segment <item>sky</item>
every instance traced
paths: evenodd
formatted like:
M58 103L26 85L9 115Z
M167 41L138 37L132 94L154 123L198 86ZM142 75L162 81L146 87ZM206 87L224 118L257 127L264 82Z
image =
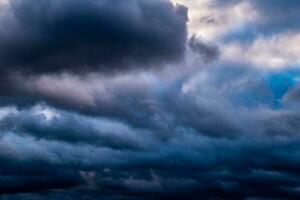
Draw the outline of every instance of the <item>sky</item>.
M207 200L300 200L300 1L296 0L37 0L0 0L0 200L180 200L184 199Z

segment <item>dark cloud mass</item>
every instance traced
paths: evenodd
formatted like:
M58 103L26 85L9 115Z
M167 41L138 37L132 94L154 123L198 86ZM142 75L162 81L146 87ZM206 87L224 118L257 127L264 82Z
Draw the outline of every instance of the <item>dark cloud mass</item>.
M43 0L39 1L29 0L11 0L9 5L3 6L3 15L0 20L0 63L2 69L19 70L33 72L80 71L87 69L99 69L103 71L112 71L116 69L122 69L137 65L139 66L158 65L162 63L177 61L183 56L185 49L186 35L187 9L180 5L174 5L168 1L160 0L128 0L124 1L118 0Z
M71 113L53 110L58 116L48 119L38 111L49 109L46 105L24 110L13 111L1 121L1 127L10 123L6 121L15 118L15 128L2 128L1 149L0 157L2 164L0 170L0 191L3 195L1 199L60 199L64 200L71 199L183 199L250 199L256 197L260 199L296 199L300 196L298 191L299 183L299 137L289 135L287 141L280 138L272 137L264 131L245 134L238 138L232 139L225 139L205 137L186 129L181 129L181 134L174 134L170 140L163 140L150 133L146 134L137 129L131 129L140 135L144 145L148 148L140 149L133 149L120 141L118 145L123 146L122 151L106 141L106 147L94 146L94 142L83 139L81 144L74 140L65 140L61 137L78 138L86 137L90 134L87 128L78 135L79 132L71 131L73 125L79 122ZM97 119L81 116L76 116L88 126L91 126L92 121L96 121L99 126L105 129L105 123L111 123L115 126L112 130L120 133L120 137L129 138L120 128L121 124L109 120ZM48 123L49 128L45 127L39 130L22 129L18 127L35 127L34 123ZM113 136L110 134L102 135L103 143ZM25 122L19 118L27 114L33 117L27 116L29 122ZM65 123L64 127L58 127L57 124L63 123L67 118L72 123ZM264 121L255 125L259 128L263 128ZM51 133L51 129L56 129L57 133ZM277 121L284 126L285 122ZM104 131L100 129L98 134ZM97 136L93 137L97 140Z
M300 117L299 111L274 111L270 109L247 109L225 104L223 97L216 95L226 87L228 96L232 92L237 93L236 88L227 86L237 82L241 85L241 79L251 79L249 71L234 73L235 68L227 67L227 77L221 76L216 68L214 79L194 86L194 90L189 91L172 83L162 91L155 88L157 80L151 79L147 81L143 78L133 90L130 77L120 82L109 79L110 92L107 96L113 95L108 102L97 100L96 107L90 106L95 112L89 116L76 113L80 107L74 107L72 112L53 108L45 104L19 109L12 107L2 107L0 114L1 142L0 157L3 164L0 170L2 199L59 199L63 200L74 199L231 199L294 199L299 197L299 171L300 139L298 135L300 128L297 123ZM84 95L78 86L76 96ZM218 100L208 102L207 97ZM216 88L209 86L221 84ZM93 81L89 78L89 87ZM84 100L78 102L84 105ZM71 85L77 85L73 81ZM211 95L209 90L214 91Z
M300 83L299 62L287 62L296 58L299 27L298 18L299 3L295 1L243 0L213 1L179 0L196 7L207 16L208 23L202 23L204 33L228 35L209 39L199 33L188 33L187 27L198 23L187 23L188 8L167 0L16 0L0 1L0 200L230 200L300 200ZM221 18L233 15L222 23L210 23L219 13ZM246 14L255 10L257 15L250 25ZM281 41L282 48L274 48L282 36L290 46ZM263 65L269 62L281 64L273 67ZM195 20L197 13L193 10L189 16ZM255 49L246 34L250 34L255 44ZM192 26L190 30L197 30L202 28Z

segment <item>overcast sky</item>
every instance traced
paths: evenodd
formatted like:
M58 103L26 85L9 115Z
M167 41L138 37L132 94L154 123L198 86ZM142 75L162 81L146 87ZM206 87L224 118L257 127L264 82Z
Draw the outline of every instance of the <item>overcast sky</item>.
M0 200L177 200L189 199L202 200L291 200L300 199L300 0L0 0Z

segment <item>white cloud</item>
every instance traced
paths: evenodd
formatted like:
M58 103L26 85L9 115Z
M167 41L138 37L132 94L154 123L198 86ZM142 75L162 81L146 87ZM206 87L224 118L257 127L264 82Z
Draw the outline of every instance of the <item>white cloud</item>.
M49 107L45 105L40 105L40 104L32 108L33 109L33 113L36 115L38 115L42 116L49 122L54 119L56 119L60 117L59 113L57 113L54 109Z
M242 1L236 4L229 6L218 6L214 0L203 0L199 1L193 0L173 0L177 3L185 5L189 8L189 30L190 34L198 34L206 40L212 41L217 39L230 32L235 31L239 31L259 19L259 14L254 8L250 1Z
M223 47L223 59L229 61L237 61L243 63L250 64L261 69L279 69L287 67L294 67L300 65L300 59L299 55L300 51L300 33L284 33L268 37L261 37L255 40L252 44L235 42L230 44Z
M0 110L0 120L1 120L10 114L15 114L17 111L18 110L14 107L1 107Z
M9 0L0 0L0 5L3 4L8 4L9 2Z

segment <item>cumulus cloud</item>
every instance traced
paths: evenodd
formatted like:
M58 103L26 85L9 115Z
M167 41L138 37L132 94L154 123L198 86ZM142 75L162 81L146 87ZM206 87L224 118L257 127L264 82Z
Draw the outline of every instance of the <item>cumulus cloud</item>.
M221 49L222 55L223 53L227 62L240 62L240 64L251 65L261 68L275 69L299 66L298 45L299 47L298 34L299 30L298 15L300 7L298 2L294 1L287 2L283 1L279 1L274 4L270 1L251 1L245 0L221 1L217 0L196 2L187 0L178 0L178 2L188 5L191 8L189 14L190 19L189 26L190 34L195 34L209 41L217 42Z
M249 26L256 22L259 18L259 14L250 1L230 1L208 0L201 1L183 0L174 0L177 2L188 6L189 10L189 21L188 25L190 34L194 34L199 35L205 39L209 41L222 40L222 38L231 33L238 32L238 33L244 30Z
M300 37L299 33L283 33L278 35L274 35L270 37L261 37L257 38L254 42L250 43L246 43L234 42L224 46L222 53L224 59L232 61L244 63L252 65L259 68L266 69L277 69L289 67L299 66L300 62L299 57L299 49Z
M130 0L126 1L92 1L78 0L56 1L43 0L38 2L31 0L11 0L9 4L1 6L2 11L0 21L0 54L2 70L19 70L28 72L84 71L88 69L110 71L136 66L155 65L162 63L177 61L183 56L185 49L186 35L187 9L180 5L174 5L168 1L159 0L151 1Z
M286 3L282 1L214 0L173 0L189 8L164 0L41 0L37 2L30 0L18 0L0 1L0 83L0 187L0 200L57 200L84 199L89 200L102 199L106 200L163 199L243 199L248 200L261 199L292 200L300 198L300 139L299 80L300 75L298 53L299 35L297 25L291 25L299 3ZM291 15L284 13L277 13L291 9ZM187 9L191 20L187 23ZM151 66L159 68L155 70L148 70ZM277 15L271 20L274 11ZM177 62L184 56L183 62Z

